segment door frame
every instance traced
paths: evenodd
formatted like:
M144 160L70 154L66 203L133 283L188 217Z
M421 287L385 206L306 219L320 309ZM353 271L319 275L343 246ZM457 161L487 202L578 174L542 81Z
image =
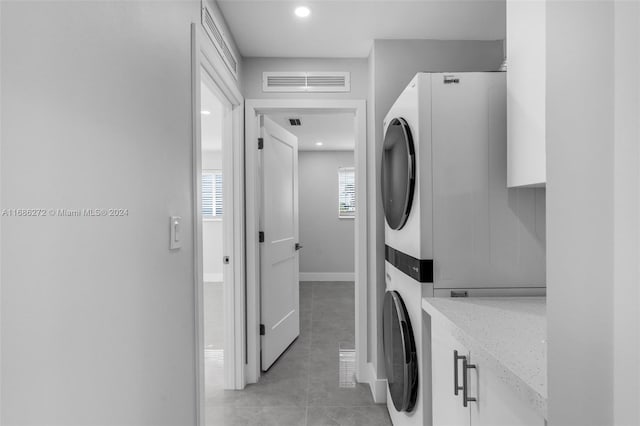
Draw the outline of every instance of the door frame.
M367 372L367 293L367 157L366 100L305 99L247 99L245 103L245 133L246 255L247 363L245 373L246 383L257 383L261 373L259 352L260 348L259 324L260 320L260 299L259 295L260 277L260 265L258 236L260 211L257 139L259 135L259 115L263 114L288 112L303 113L336 113L345 112L354 114L355 143L354 152L354 165L356 172L355 260L355 332L356 378L358 382L370 382Z
M233 215L226 215L225 222L233 224L225 233L229 243L225 255L230 256L230 263L225 271L224 285L225 357L224 362L226 387L234 389L244 389L244 342L245 319L244 304L245 300L244 285L244 220L244 154L243 145L244 99L228 69L212 43L199 24L191 23L191 59L192 129L192 173L193 226L195 330L195 371L197 424L205 425L205 414L204 327L203 266L202 240L203 224L201 210L201 133L200 123L201 96L200 92L201 78L201 69L205 71L216 86L217 91L231 106L231 138L223 142L223 149L228 151L232 160L232 173L225 180L231 177L232 183L225 183L225 189L232 188L232 199L225 198L226 204L231 207Z

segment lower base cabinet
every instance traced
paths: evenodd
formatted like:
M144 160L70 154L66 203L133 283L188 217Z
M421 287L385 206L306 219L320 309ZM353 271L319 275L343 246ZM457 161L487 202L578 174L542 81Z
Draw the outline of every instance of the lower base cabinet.
M474 361L473 354L451 335L444 325L432 319L431 323L432 351L432 388L433 426L545 426L545 419L528 404L520 399L510 388L491 371L483 367L482 363Z

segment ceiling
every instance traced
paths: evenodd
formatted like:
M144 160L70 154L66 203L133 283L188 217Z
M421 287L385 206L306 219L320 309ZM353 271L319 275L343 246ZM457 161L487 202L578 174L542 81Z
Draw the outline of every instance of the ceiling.
M298 145L300 151L335 151L354 150L355 144L354 115L349 113L322 113L310 114L280 113L278 114L269 114L270 119L271 118L287 130L298 137ZM301 121L301 126L291 126L289 123L289 118L299 118ZM323 146L317 146L316 142L322 142Z
M506 0L310 0L218 0L219 6L243 57L368 57L374 39L437 39L460 40L497 40L505 38L506 26ZM294 8L300 5L308 6L312 14L306 18L299 18L294 15Z
M204 151L222 151L222 126L223 122L222 117L223 109L220 101L209 87L202 83L201 87L201 149ZM210 112L208 114L202 113L202 111Z

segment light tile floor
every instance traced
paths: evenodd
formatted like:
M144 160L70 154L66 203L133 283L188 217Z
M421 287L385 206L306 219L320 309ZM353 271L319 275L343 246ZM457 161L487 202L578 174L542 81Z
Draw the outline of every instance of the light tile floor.
M259 383L247 386L243 391L221 391L219 385L207 380L207 425L275 425L279 426L298 425L365 425L370 426L391 425L386 405L374 404L368 385L356 384L353 379L354 345L354 283L336 283L302 282L300 286L300 304L301 332L298 338L275 364L261 378Z

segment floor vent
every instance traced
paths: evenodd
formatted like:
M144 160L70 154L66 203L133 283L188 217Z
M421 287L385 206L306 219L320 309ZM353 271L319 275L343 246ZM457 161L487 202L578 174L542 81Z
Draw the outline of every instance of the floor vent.
M263 92L350 92L350 72L263 72Z
M202 24L206 32L212 41L218 52L229 69L235 78L237 79L238 75L238 62L224 34L221 27L211 11L203 2L202 13Z
M289 118L289 122L291 126L301 126L301 120L298 118Z

